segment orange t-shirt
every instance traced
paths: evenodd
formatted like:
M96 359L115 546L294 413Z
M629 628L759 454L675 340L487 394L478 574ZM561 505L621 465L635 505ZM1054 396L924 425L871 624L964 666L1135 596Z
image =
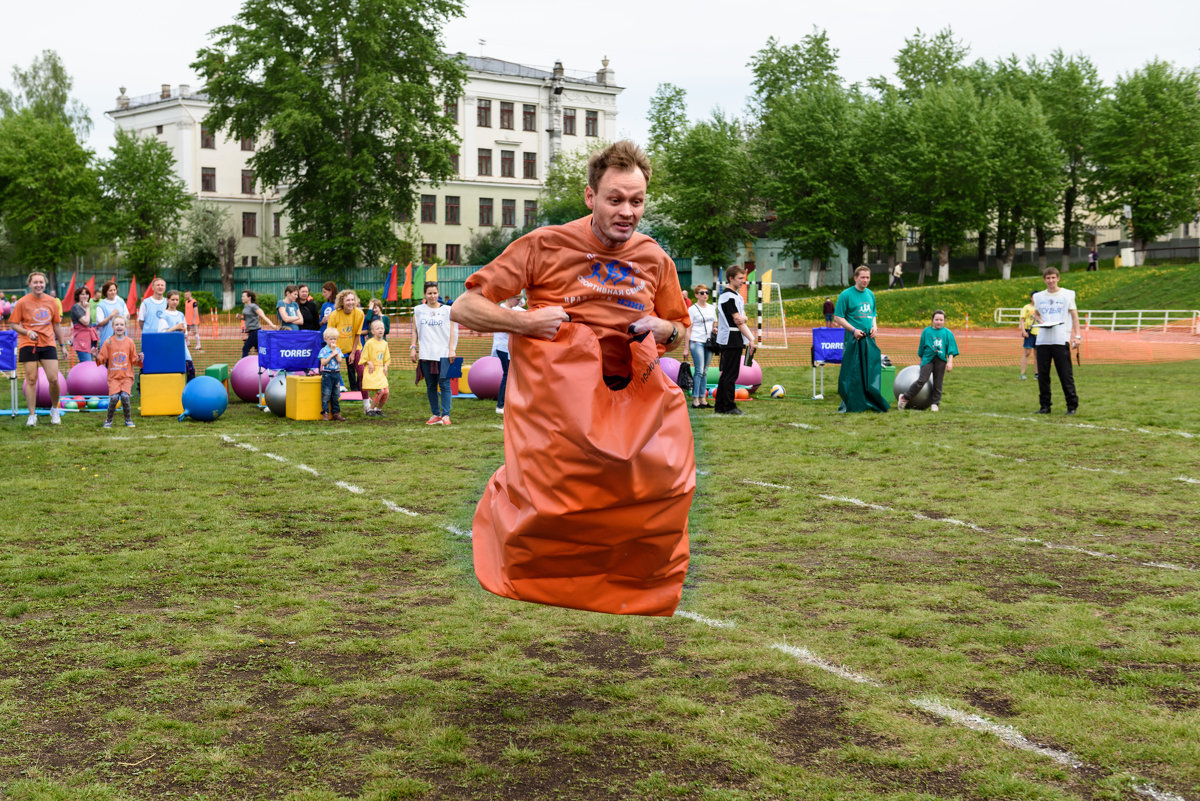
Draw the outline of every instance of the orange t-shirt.
M18 348L27 346L46 347L56 347L57 343L54 327L61 319L60 307L56 298L43 293L40 298L27 294L19 299L13 306L9 320L10 324L18 323L28 330L34 330L37 334L36 344L23 334L18 337Z
M538 228L510 244L496 260L467 278L466 288L480 287L483 295L497 304L526 290L529 309L560 304L573 321L587 324L599 338L607 375L627 375L629 358L629 324L648 314L686 326L690 324L674 263L653 239L638 232L615 249L608 249L593 235L590 216L563 225Z
M133 386L134 378L133 366L140 362L133 339L127 335L119 341L114 336L105 341L96 358L99 364L108 368L108 389L110 395L120 392L129 392Z
M184 301L184 313L186 325L199 325L198 301L194 300Z

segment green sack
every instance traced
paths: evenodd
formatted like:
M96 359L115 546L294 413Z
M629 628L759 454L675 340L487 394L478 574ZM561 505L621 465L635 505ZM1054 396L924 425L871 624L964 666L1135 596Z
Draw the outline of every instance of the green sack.
M881 353L873 338L865 337L859 340L850 335L844 345L843 358L838 380L838 393L842 400L838 412L889 411L890 405L881 392L881 378L882 374Z

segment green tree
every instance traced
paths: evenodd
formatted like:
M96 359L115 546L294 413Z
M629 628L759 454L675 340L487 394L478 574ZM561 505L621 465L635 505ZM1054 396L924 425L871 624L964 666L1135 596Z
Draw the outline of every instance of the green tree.
M489 263L494 260L514 241L527 231L520 229L507 229L497 226L473 233L464 253L465 264L470 265L481 266Z
M180 219L190 202L184 184L176 175L175 158L167 145L155 137L139 137L132 131L117 130L114 143L111 147L112 157L100 164L100 178L104 201L105 225L111 233L132 272L143 283L151 279L166 261L176 241Z
M717 111L711 119L689 127L666 156L667 173L658 207L676 226L667 244L674 254L691 257L718 270L730 262L736 251L737 244L745 237L745 225L758 217L752 202L750 163L745 139L740 124Z
M1200 71L1175 69L1170 63L1154 60L1136 72L1119 78L1111 96L1102 102L1098 113L1092 147L1097 162L1091 185L1098 212L1118 215L1126 204L1132 209L1132 236L1139 264L1143 260L1146 244L1193 217L1200 199Z
M65 121L40 119L27 109L0 119L0 215L16 261L26 267L53 270L66 259L83 251L93 240L93 222L98 209L98 189L96 173L92 166L92 153L81 145Z
M648 115L649 127L647 151L655 167L655 177L662 177L657 174L667 152L678 140L688 125L686 106L686 90L670 83L660 83L651 99Z
M423 178L436 184L453 176L452 157L458 150L455 122L443 113L443 99L460 97L466 73L460 58L444 53L440 29L448 19L463 14L461 0L246 0L234 23L214 30L215 44L200 51L192 66L204 77L213 106L206 120L212 128L229 130L234 138L257 137L258 145L251 163L263 185L288 187L283 202L290 218L290 242L300 257L326 271L378 264L401 247L394 225L403 210L415 207Z
M756 116L763 117L775 99L789 94L799 88L817 85L839 85L841 80L837 72L838 51L830 46L827 33L814 27L813 32L803 37L800 44L783 45L773 36L769 37L765 46L755 53L748 64L753 74L754 108Z
M45 50L35 59L26 71L14 65L12 72L15 91L0 89L0 111L5 117L26 109L41 120L59 120L67 124L81 141L87 138L93 124L86 108L79 100L70 97L73 81L57 53L52 50Z
M853 264L863 264L865 245L874 245L889 253L888 268L894 265L896 243L905 238L905 212L903 143L897 133L904 130L907 107L902 104L894 91L875 97L854 90L848 95L850 123L845 133L848 138L848 165L844 172L847 183L839 201L843 208L840 239L846 246Z
M175 266L190 278L200 270L220 267L219 244L228 234L233 233L228 210L219 204L206 200L198 200L185 210L175 251Z
M539 218L544 225L559 225L586 216L591 213L584 200L584 192L587 182L587 165L590 154L584 151L577 151L572 153L561 152L548 169L539 201Z
M991 120L969 83L950 82L927 86L911 106L908 126L904 133L906 174L905 189L912 222L920 227L927 243L938 248L938 282L943 283L949 280L949 257L951 248L962 241L966 230L978 230L986 224L987 213L988 163Z
M906 100L913 101L928 87L937 86L961 77L964 70L963 62L969 53L969 47L956 40L951 29L947 27L931 37L927 36L918 28L913 36L905 40L905 44L895 57L896 74L902 85L902 93Z

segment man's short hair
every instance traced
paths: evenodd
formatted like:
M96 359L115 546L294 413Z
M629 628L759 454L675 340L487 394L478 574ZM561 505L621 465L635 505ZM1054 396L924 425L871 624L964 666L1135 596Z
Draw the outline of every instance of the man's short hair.
M628 171L636 168L640 170L649 184L652 172L649 160L645 152L631 140L621 140L591 155L588 164L588 186L597 192L599 183L606 172L610 168L620 171Z
M747 274L746 268L742 265L735 265L737 264L728 266L725 272L725 277L727 281L739 275Z
M853 274L857 276L860 272L865 271L869 274L871 272L869 266L865 265L860 265L856 267Z
M1043 278L1044 277L1049 274L1060 275L1058 268L1052 266L1048 266L1042 273Z
M29 273L27 277L26 285L28 286L31 282L34 277L39 275L48 282L48 278L46 274L40 270L36 270Z

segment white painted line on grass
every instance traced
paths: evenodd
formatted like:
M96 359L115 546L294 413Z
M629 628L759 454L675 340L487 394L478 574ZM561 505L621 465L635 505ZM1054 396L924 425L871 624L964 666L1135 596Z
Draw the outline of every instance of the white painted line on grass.
M443 529L457 536L469 539L473 536L471 531L462 529L452 524L448 524L443 527Z
M1051 543L1036 538L1018 537L1012 540L1018 543L1040 545L1048 549L1069 551L1103 559L1126 562L1142 566L1177 571L1195 572L1196 568L1166 562L1152 561L1140 561L1102 552L1098 552L1073 546Z
M968 450L992 458L1007 460L1023 464L1030 460L1020 457L1015 457L976 448L967 448L959 446L952 446L941 443L930 443L935 447L949 451L955 451ZM1125 475L1129 471L1122 469L1100 468L1077 465L1066 465L1066 469L1090 472L1104 472L1119 475Z
M688 611L676 609L674 616L686 618L710 627L729 629L735 628L735 623L727 621L713 619Z
M911 704L923 710L975 731L991 734L1012 747L1042 755L1060 764L1077 769L1084 765L1081 761L1068 752L1033 743L1018 731L1010 726L998 724L978 715L965 713L950 707L937 699L925 698L910 699Z
M799 429L812 430L817 430L818 427L809 424L792 422L788 424Z
M919 512L913 514L913 519L942 523L964 527L977 531L983 532L987 532L988 530L972 523L949 517L937 518L931 517Z
M419 517L419 513L400 506L389 500L385 499L382 502L385 508L386 508L390 511L413 517Z
M301 463L296 465L297 469L311 474L317 476L321 475L317 470L305 464Z
M1189 439L1197 438L1197 434L1185 431L1157 431L1144 428L1128 428L1082 423L1061 423L1060 425L1084 429L1107 431L1123 433L1141 433L1156 436L1177 436ZM1019 420L1044 424L1045 420L1032 417L985 412L976 412L982 416L1004 419Z
M289 464L289 460L279 455L269 452L264 451L263 454L265 457L285 464Z
M752 485L768 488L786 490L794 490L791 486L745 479L741 483Z
M773 643L770 647L792 656L802 662L856 683L877 687L884 687L880 682L852 671L844 667L833 664L813 654L807 648L792 646L781 643Z
M1192 484L1200 484L1200 479L1197 479L1184 476L1180 476L1175 479L1180 482Z
M1132 787L1132 791L1136 794L1157 801L1188 801L1184 797L1170 793L1161 792L1155 789L1152 785L1146 784L1140 784Z
M359 487L340 480L334 482L334 485L340 488L355 494L364 494L365 490Z
M826 500L840 503L844 503L880 511L891 511L890 507L872 503L849 497L820 494L817 496Z

